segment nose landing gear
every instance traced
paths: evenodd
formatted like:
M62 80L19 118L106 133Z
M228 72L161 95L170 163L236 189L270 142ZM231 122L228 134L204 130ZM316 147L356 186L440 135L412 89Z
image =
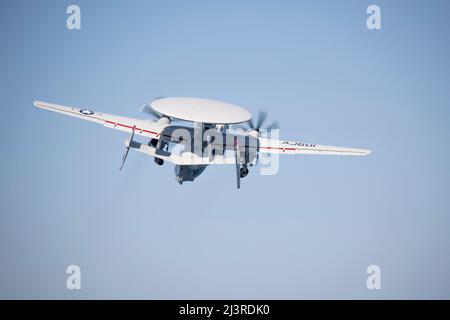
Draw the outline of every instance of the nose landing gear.
M175 177L177 178L175 178L177 182L181 185L184 183L182 182L184 182L182 177L178 176Z
M164 160L159 158L156 158L155 156L154 161L157 165L162 166L164 164Z

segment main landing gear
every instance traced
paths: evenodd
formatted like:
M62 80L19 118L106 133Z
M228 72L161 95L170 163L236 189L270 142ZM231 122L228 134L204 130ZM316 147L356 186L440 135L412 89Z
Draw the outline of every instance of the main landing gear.
M240 168L240 176L241 178L245 178L248 175L249 171L247 166L244 166Z
M156 148L157 144L158 144L158 140L156 139L151 139L148 144L150 146L154 148Z
M151 139L148 144L150 146L154 148L157 148L158 144L158 140L156 139ZM157 165L162 166L164 164L164 160L159 158L156 158L155 156L154 161ZM161 150L163 150L167 148L168 146L168 144L164 142L163 142L161 146Z

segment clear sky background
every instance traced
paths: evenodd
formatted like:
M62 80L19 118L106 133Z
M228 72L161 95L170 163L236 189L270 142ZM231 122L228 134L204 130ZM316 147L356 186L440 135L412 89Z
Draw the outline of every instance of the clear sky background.
M450 83L449 1L61 1L0 1L0 77L2 156L0 162L0 298L159 298L289 299L312 298L450 298L450 204L449 195ZM101 126L37 109L31 103L36 100L83 107L114 114L143 118L138 107L160 95L214 98L242 105L254 113L261 109L269 111L269 120L279 120L282 138L315 143L367 148L374 150L369 157L283 156L277 176L260 176L255 170L243 181L241 190L236 190L233 166L210 167L194 182L180 186L174 181L173 165L155 166L152 158L131 152L124 172L118 172L127 135ZM74 2L82 8L82 30L69 32L66 27L66 7ZM66 266L77 263L82 269L82 291L66 290ZM366 27L366 9L371 3L381 6L382 30L370 32ZM375 263L382 269L381 290L369 291L366 287L366 267Z

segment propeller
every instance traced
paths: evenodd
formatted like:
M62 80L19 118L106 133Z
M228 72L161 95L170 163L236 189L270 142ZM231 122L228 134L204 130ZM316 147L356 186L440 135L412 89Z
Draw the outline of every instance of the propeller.
M156 119L159 119L165 116L156 111L148 104L144 104L140 109L140 112L148 114L152 116Z
M148 104L144 104L140 109L140 112L148 114L154 118L157 121L161 123L168 124L173 120L170 117L160 113L156 111Z
M269 126L264 126L264 124L267 118L267 112L263 111L259 111L258 115L256 119L256 122L254 122L253 118L247 121L246 126L240 126L241 129L246 130L248 134L258 139L261 135L261 130L267 130L267 131L275 129L279 129L279 125L277 121L272 122ZM260 164L259 163L259 142L258 145L258 149L256 153L256 165Z
M271 124L266 127L263 126L267 118L267 112L263 111L259 111L256 123L251 118L247 123L247 127L240 127L247 130L256 131L259 137L261 129L270 130L275 129L279 129L279 125L277 121L272 122Z
M122 163L119 170L122 171L123 168L129 152L131 143L133 142L133 140L135 132L136 126L133 126L131 136L127 146L126 144L126 147L125 152L122 159Z
M234 146L235 160L235 164L237 183L237 189L240 189L240 167L241 167L240 160L240 151L237 137L235 135L234 140Z

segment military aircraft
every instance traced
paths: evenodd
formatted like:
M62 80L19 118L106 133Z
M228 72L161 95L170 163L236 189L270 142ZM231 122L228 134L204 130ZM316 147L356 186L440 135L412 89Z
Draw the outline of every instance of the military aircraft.
M243 108L233 104L207 99L184 97L172 97L168 98L158 98L140 109L149 114L155 119L139 119L120 116L94 111L89 108L70 107L46 102L37 101L33 102L36 107L100 124L106 127L130 133L130 138L125 141L125 151L120 168L121 171L131 149L153 157L156 164L163 165L165 161L175 164L175 171L176 181L181 184L186 181L193 181L202 174L208 165L230 164L235 166L237 186L239 190L241 183L241 179L248 175L250 167L257 165L261 154L306 155L345 155L362 156L367 155L372 151L365 149L348 148L306 143L295 141L281 140L267 134L273 131L278 132L278 124L275 122L265 128L264 123L268 115L264 112L259 112L258 120L254 121L250 112ZM148 143L141 143L133 139L136 135L147 138Z

